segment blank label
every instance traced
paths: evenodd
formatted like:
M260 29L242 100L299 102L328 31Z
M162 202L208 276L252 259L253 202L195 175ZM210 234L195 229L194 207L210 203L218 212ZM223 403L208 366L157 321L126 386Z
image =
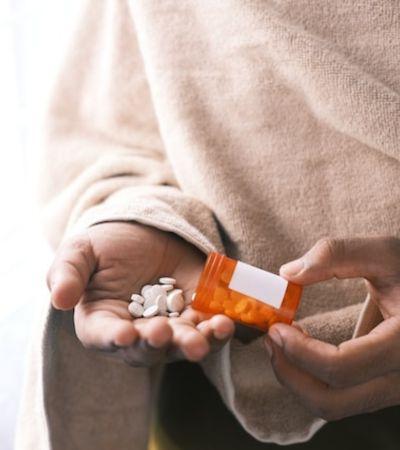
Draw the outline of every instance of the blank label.
M229 288L243 294L254 298L277 309L281 307L282 302L288 285L288 281L279 276L239 261L236 266L229 285Z

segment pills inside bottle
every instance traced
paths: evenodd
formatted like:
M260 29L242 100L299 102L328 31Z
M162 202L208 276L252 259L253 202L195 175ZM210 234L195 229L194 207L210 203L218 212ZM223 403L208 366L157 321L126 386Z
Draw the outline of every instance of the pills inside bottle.
M302 286L290 282L279 276L261 269L227 257L213 251L208 257L198 283L193 301L191 306L195 309L208 313L226 315L235 321L267 331L273 323L278 322L291 323L298 307L302 291Z

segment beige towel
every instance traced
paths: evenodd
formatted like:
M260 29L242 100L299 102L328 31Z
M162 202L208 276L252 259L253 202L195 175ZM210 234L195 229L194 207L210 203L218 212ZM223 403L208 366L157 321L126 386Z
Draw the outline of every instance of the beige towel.
M247 262L272 271L305 251L322 236L342 237L399 234L400 210L399 122L400 118L400 4L394 1L368 2L361 0L250 0L94 0L86 2L84 16L58 81L50 107L42 178L48 236L55 248L65 234L69 234L103 220L134 220L176 233L205 252L214 248ZM73 333L71 314L50 311L38 335L38 351L34 353L26 397L35 400L35 415L27 402L21 416L18 449L37 449L36 434L43 449L146 449L148 417L155 385L147 369L133 369L82 348ZM260 338L247 345L236 340L202 363L206 372L244 428L257 439L281 443L307 440L324 422L310 415L274 378ZM351 337L366 293L361 282L332 281L306 289L299 315L302 325L318 338L337 343ZM366 322L358 329L369 330Z

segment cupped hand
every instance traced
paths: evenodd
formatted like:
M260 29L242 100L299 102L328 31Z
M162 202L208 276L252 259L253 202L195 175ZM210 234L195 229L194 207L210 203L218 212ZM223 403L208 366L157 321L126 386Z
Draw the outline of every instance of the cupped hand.
M192 296L204 263L204 255L193 246L175 235L136 223L118 222L107 222L90 227L86 231L67 240L59 248L48 274L48 284L54 308L65 310L74 309L75 333L86 348L110 352L133 366L148 366L161 362L184 358L194 361L201 360L208 352L220 349L232 335L234 330L233 322L225 316L209 316L189 308L178 318L155 317L148 319L133 319L127 309L132 292L139 292L143 285L156 282L160 276L171 276L177 279L177 287L182 288L186 300Z
M306 285L334 278L364 278L371 298L378 306L383 316L384 320L365 336L353 339L336 346L314 339L296 328L281 324L272 326L266 339L266 344L277 379L297 396L300 401L314 414L327 420L333 420L400 404L400 239L383 237L345 240L322 239L302 257L281 267L280 275L291 281Z

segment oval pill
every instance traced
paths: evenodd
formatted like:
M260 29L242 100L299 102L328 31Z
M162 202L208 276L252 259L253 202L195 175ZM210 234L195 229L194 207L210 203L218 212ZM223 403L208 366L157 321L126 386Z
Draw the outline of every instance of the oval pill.
M144 285L141 290L141 294L144 298L146 292L153 287L151 286L153 285Z
M165 295L158 295L155 302L158 308L160 313L166 313L167 309L167 299Z
M154 306L156 302L157 297L161 295L165 297L166 299L166 294L165 290L161 288L162 287L158 285L154 285L149 288L151 289L147 289L144 294L144 300L145 298L144 305L145 309L146 309L151 306Z
M171 318L175 318L180 316L179 312L171 312L167 315Z
M155 316L159 313L159 310L157 305L154 305L144 310L143 315L144 318L149 318Z
M159 283L164 284L172 284L172 285L176 284L176 279L171 277L162 277L160 278L159 279Z
M151 287L151 295L154 295L155 297L159 295L165 295L165 290L162 285L156 284Z
M147 298L149 299L145 299L144 304L145 305L143 305L145 309L146 309L155 305L155 299L151 298Z
M184 305L184 300L181 289L175 289L168 294L167 299L167 307L170 312L180 312L184 309L185 303Z
M136 318L142 317L144 310L143 306L137 302L134 301L129 304L128 309L131 315Z
M174 285L170 284L164 284L159 286L167 292L170 291L174 289Z
M132 294L131 299L131 301L138 302L136 303L142 304L144 303L144 299L141 295L137 294Z

